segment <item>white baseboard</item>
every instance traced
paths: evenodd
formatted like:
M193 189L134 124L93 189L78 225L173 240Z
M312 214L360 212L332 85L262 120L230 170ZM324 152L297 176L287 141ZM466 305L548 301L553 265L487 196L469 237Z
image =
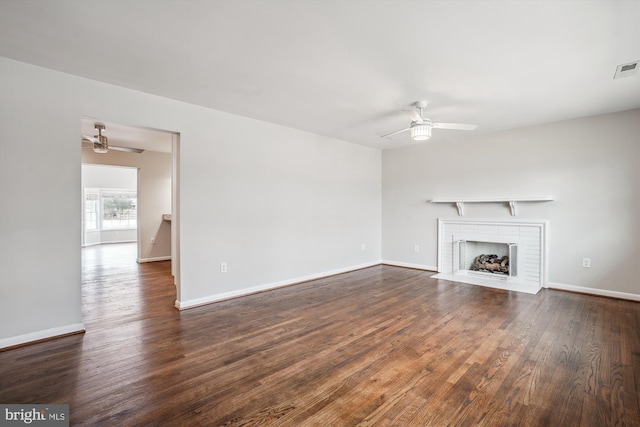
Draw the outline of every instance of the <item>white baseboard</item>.
M403 262L384 260L380 262L383 264L394 266L410 268L436 272L438 270L436 266L432 266L420 264L416 264Z
M153 262L162 261L171 260L171 256L163 256L163 257L143 258L137 258L137 263L142 263Z
M547 287L551 289L561 290L601 296L616 298L635 301L640 301L640 294L636 294L593 288L571 285L556 283L552 282L548 282Z
M44 340L66 335L85 332L85 327L81 322L73 324L57 327L25 334L7 338L0 339L0 349L7 348L32 342Z
M378 265L382 262L377 260L376 262L368 263L311 275L299 277L278 282L266 284L234 291L211 295L205 297L183 301L176 300L174 305L177 309L182 310L196 307L234 298L274 289L295 284L349 272Z

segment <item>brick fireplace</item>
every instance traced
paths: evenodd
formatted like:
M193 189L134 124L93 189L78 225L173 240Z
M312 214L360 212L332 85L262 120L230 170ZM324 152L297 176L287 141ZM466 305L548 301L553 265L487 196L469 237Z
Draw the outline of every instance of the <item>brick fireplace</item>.
M530 293L535 294L546 285L546 235L548 227L547 221L517 221L450 219L438 219L438 274L433 277L476 285ZM478 261L484 262L478 270L471 267Z

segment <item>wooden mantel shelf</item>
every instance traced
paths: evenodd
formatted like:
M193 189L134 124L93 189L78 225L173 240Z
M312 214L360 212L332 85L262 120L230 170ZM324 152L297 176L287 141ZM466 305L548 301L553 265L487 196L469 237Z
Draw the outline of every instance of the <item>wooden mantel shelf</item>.
M541 196L539 197L501 197L479 198L435 198L430 200L431 203L455 203L458 209L459 216L464 216L464 203L508 203L511 210L511 216L517 216L517 202L543 202L556 200L554 196Z

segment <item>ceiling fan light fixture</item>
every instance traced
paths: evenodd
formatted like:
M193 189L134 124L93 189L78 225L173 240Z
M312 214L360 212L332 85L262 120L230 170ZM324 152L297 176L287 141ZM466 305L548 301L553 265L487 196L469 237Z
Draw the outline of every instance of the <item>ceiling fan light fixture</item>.
M425 141L431 139L431 132L432 126L428 123L413 123L410 129L411 139L415 141Z
M411 140L416 141L428 141L431 137L432 128L455 130L473 130L477 128L477 125L454 123L434 123L428 118L424 116L424 109L427 105L427 101L419 101L415 103L415 105L419 112L412 110L402 110L412 121L408 127L389 133L384 134L379 136L384 138L408 131L410 131Z
M94 142L93 145L93 149L95 153L103 154L108 152L108 140L106 136L99 135L95 135L94 138L100 142Z

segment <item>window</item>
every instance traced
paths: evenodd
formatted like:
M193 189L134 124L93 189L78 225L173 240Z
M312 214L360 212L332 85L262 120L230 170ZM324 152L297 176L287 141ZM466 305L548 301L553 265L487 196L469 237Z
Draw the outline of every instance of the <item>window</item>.
M127 191L101 191L102 209L102 230L125 229L133 229L137 227L137 196L135 192Z
M98 230L98 214L99 198L99 194L85 193L85 214L84 218L85 222L85 230L89 231Z

